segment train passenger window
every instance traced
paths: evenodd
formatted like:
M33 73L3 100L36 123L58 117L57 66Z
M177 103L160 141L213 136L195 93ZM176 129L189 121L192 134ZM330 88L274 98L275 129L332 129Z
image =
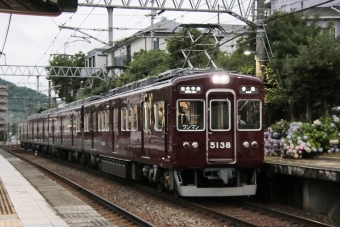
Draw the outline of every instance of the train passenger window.
M161 131L165 123L164 105L164 101L162 101L154 104L154 115L155 119L154 120L155 124L154 125L154 129L157 131Z
M118 131L118 109L113 109L113 129L114 131Z
M122 108L121 111L121 129L122 131L126 131L127 129L126 124L127 126L127 110L126 108Z
M129 131L131 130L132 113L132 109L131 107L128 109L126 109L126 115L127 113L126 122L126 130Z
M84 132L88 132L89 130L89 115L87 114L85 114L84 119Z
M131 129L133 131L137 131L138 127L138 119L137 106L135 106L132 108L132 112L131 116L132 120Z
M98 128L97 123L97 114L98 113L94 112L92 114L92 122L91 120L92 124L92 131L97 131L97 126Z
M238 129L241 130L260 130L262 126L261 112L262 104L260 100L242 99L237 101L238 111Z
M195 130L201 131L205 129L204 120L204 101L202 100L178 100L177 103L177 129L181 131L186 130L192 131Z
M143 107L144 114L143 119L143 129L145 132L149 132L150 120L150 103L148 102L144 102Z
M75 120L75 129L76 127L75 131L77 132L80 132L80 118L78 115Z
M228 100L211 100L210 103L210 129L215 131L219 131L230 130L230 123L231 119L230 118L230 101Z
M98 114L98 131L102 131L102 119L103 113L101 112L99 113Z
M109 111L107 110L103 112L102 115L102 130L104 131L108 131L109 129L109 117L108 119Z

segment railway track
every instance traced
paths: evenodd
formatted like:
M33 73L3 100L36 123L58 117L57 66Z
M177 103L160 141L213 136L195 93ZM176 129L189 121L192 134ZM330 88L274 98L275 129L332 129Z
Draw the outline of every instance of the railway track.
M303 226L321 227L332 226L323 223L285 213L248 203L241 202L240 200L228 199L206 199L202 198L196 199L188 199L176 198L173 196L166 193L159 193L156 189L143 186L139 184L132 183L129 181L130 186L153 196L164 203L171 203L178 207L182 212L194 212L206 217L207 219L211 219L214 226L290 226L294 227ZM106 214L106 207L101 204L106 203L111 203L108 201L98 201L94 198L92 202L92 196L97 197L94 195L89 194L88 190L79 185L75 187L86 194L86 198L82 199L83 201L87 198L91 198L89 202L95 209L105 217L113 222L117 218L109 212ZM23 149L18 149L16 154L19 155L17 152L23 152ZM101 213L100 209L104 209L104 212ZM11 152L15 152L14 148ZM100 206L96 207L98 203ZM80 195L81 198L84 195Z
M83 187L75 182L68 179L54 172L43 166L38 164L22 155L22 150L17 148L5 149L3 145L1 148L27 162L37 167L43 171L46 175L48 174L50 178L54 179L65 188L80 199L93 208L100 214L105 218L113 223L116 227L123 226L132 226L155 227L153 225L141 218L120 207L109 201L99 196L87 189Z

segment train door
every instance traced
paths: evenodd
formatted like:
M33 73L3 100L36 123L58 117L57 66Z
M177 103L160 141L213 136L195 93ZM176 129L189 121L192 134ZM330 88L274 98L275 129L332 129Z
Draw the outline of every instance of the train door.
M235 95L233 91L226 89L213 89L208 91L206 95L206 102L208 107L206 117L207 115L206 121L207 129L206 133L207 141L207 162L212 164L215 163L231 163L235 162L236 157L235 138L235 128L233 124L234 120L233 113L234 113Z

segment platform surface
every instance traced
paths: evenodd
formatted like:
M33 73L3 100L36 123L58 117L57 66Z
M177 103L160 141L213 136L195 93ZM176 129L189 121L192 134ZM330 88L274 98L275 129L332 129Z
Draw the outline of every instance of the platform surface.
M0 178L8 194L8 199L12 205L14 212L9 212L5 215L0 215L0 227L16 227L20 226L27 227L64 227L68 226L73 227L113 227L114 225L104 217L103 217L95 210L80 199L64 188L27 163L15 156L1 149L0 150ZM5 210L11 210L10 206L6 204L5 200L2 201L0 196L0 208L5 206Z
M56 214L56 213L41 195L2 155L0 155L0 178L2 191L7 194L8 198L2 193L3 200L0 201L2 207L7 207L6 211L0 214L0 227L16 227L20 226L27 227L65 227L69 226L63 219Z

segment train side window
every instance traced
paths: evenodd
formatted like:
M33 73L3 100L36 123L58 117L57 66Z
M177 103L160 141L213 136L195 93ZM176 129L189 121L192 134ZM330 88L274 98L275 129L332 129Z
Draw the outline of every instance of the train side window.
M127 131L131 131L131 127L132 121L131 123L132 119L132 108L130 107L131 108L127 108L126 111L126 129Z
M76 132L80 132L80 120L79 116L76 116L75 119L75 130Z
M97 131L97 114L98 113L94 112L92 114L92 131Z
M85 114L84 117L84 132L88 132L88 114Z
M163 127L165 122L164 105L164 101L162 101L154 104L154 115L155 119L154 120L155 123L154 128L156 131L161 131Z
M127 110L126 108L122 108L121 111L121 129L122 131L126 131L127 130L126 126L127 122L126 117L127 119Z
M143 119L143 129L145 132L149 132L150 120L150 109L149 105L151 105L147 102L144 102L143 107L144 114Z
M102 130L104 131L108 131L109 129L109 121L108 123L109 117L108 119L109 111L107 110L103 112L102 115Z
M137 131L138 129L138 117L137 106L134 106L132 109L132 117L131 115L132 119L131 130L133 131Z
M210 129L216 131L221 131L230 130L230 121L231 123L230 115L231 117L230 110L230 101L228 100L211 100L210 103Z
M99 112L98 115L98 131L102 131L102 119L103 115L102 117L103 113L101 112Z
M119 114L118 109L113 109L113 129L114 131L118 131L118 119L119 115L118 117Z
M253 130L260 130L262 127L262 117L261 119L262 113L261 114L262 105L261 100L251 99L241 99L237 101L238 121L237 126L239 130L248 130L246 131Z
M202 100L178 100L177 103L177 129L180 131L202 131L205 129L204 118L204 101Z

